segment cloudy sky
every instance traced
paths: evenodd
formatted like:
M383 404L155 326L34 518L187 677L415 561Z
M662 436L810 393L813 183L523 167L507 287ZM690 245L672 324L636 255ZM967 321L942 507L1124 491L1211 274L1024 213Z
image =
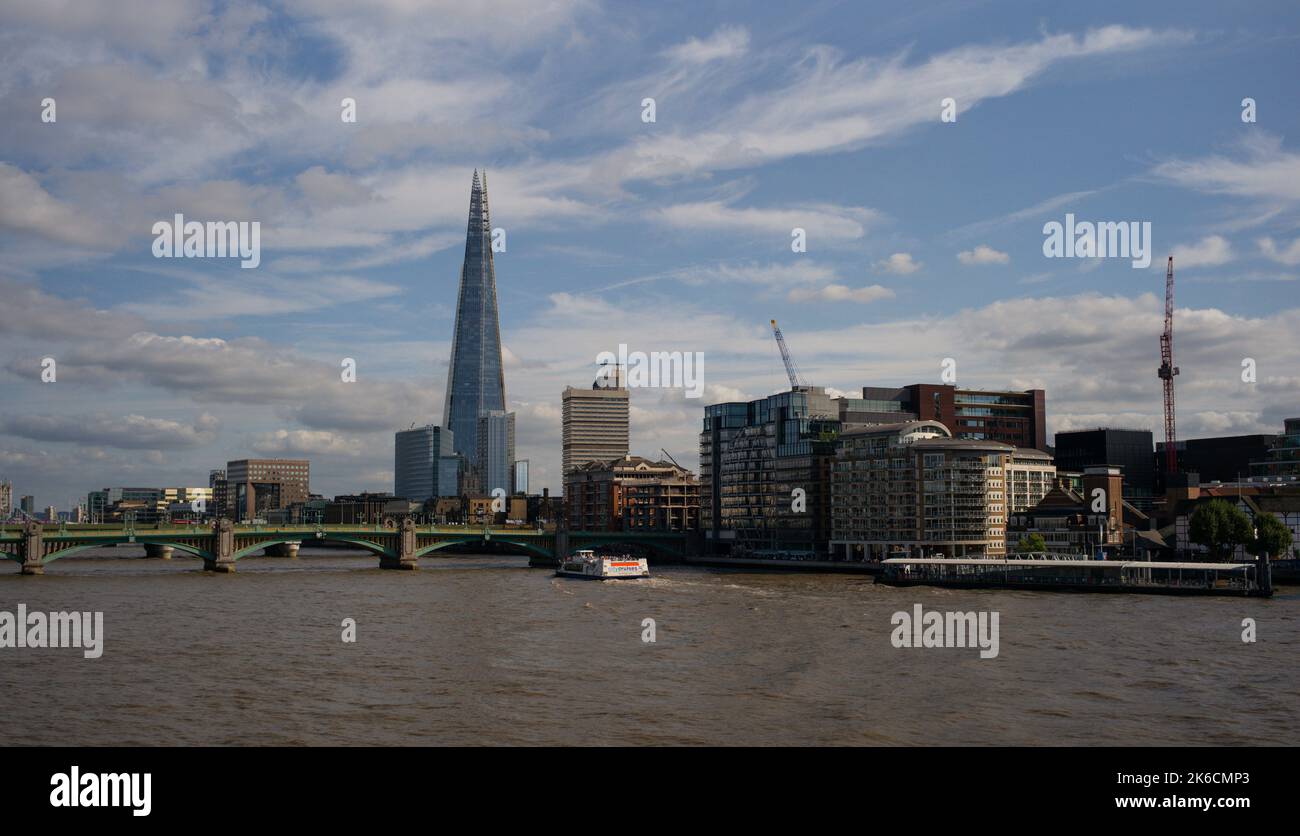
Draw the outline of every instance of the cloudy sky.
M595 0L223 2L0 0L0 478L60 509L104 485L205 485L209 469L243 456L308 456L317 493L392 489L392 431L440 419L472 169L487 168L494 224L508 235L496 259L509 404L518 414L518 456L532 460L533 488L559 487L561 389L590 384L601 350L703 351L706 397L687 400L679 390L633 391L633 453L656 456L661 447L693 467L703 403L765 396L786 384L767 320L778 318L805 378L838 391L936 380L950 356L963 386L1046 388L1051 431L1103 424L1160 428L1159 354L1165 255L1176 255L1179 427L1184 436L1279 431L1283 417L1300 414L1300 57L1300 13L1291 2L1224 4L1026 3L605 4ZM189 219L260 221L261 266L242 270L234 259L155 259L152 225L180 211ZM1129 260L1045 258L1043 224L1070 214L1088 221L1150 221L1152 267L1134 270ZM357 382L341 381L342 358L356 359ZM793 228L806 229L807 252L791 252ZM343 98L356 99L356 123L339 118ZM56 382L40 380L45 357L56 359ZM1256 382L1242 382L1243 359L1255 360ZM943 99L955 100L956 121L941 120ZM55 122L42 121L43 99L55 99ZM1255 122L1242 121L1245 97L1255 99ZM645 98L655 99L655 122L643 121Z

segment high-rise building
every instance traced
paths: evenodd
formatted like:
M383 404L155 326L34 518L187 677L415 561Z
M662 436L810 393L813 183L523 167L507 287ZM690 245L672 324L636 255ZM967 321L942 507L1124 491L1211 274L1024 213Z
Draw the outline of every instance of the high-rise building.
M616 374L612 385L600 385L609 382L597 379L589 389L566 387L562 394L562 473L567 474L572 470L590 462L614 460L629 454L629 392Z
M505 413L506 406L498 308L492 246L492 234L485 172L482 179L475 170L472 183L465 253L460 276L456 315L449 366L442 426L451 431L455 452L464 457L478 490L490 491L492 487L510 488L510 466L513 461L513 415L510 424L510 448L501 472L483 473L480 451L501 452L499 445L479 439L479 429L484 426L502 432L501 419L493 419L484 425L479 419L486 414Z
M305 503L309 497L309 461L284 459L247 459L228 462L226 468L227 511L235 521L265 519L268 512L284 510L294 503Z
M7 481L0 481L0 520L7 519L10 517L13 509L13 487L11 482Z
M515 459L515 413L502 410L490 410L480 413L477 424L478 449L477 456L478 491L484 494L493 494L499 489L509 495L513 482L513 466Z
M529 459L521 459L514 462L514 477L512 494L527 494L529 489Z
M455 453L452 432L435 424L398 432L395 436L395 474L394 495L420 503L435 497L458 496L460 492L459 477L460 457Z
M1058 471L1082 472L1092 466L1112 465L1121 468L1123 479L1123 498L1140 510L1147 512L1151 511L1155 487L1155 463L1153 457L1153 438L1151 430L1110 428L1099 428L1087 430L1059 432L1055 435L1055 460Z
M820 387L801 386L757 401L724 403L707 406L700 441L700 525L710 549L741 554L809 554L825 552L830 533L829 474L839 427L838 406Z
M28 517L34 517L35 513L35 505L34 496L30 495L23 495L20 500L22 512Z

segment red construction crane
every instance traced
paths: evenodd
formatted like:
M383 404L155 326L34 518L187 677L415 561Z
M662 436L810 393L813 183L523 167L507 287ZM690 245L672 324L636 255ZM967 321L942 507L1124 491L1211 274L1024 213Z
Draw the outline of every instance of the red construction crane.
M1179 374L1179 368L1173 365L1173 312L1174 276L1173 257L1169 256L1168 261L1166 283L1165 317L1164 330L1160 338L1162 362L1158 370L1158 376L1163 382L1165 434L1165 455L1166 473L1177 473L1177 460L1175 414L1175 398L1174 377Z

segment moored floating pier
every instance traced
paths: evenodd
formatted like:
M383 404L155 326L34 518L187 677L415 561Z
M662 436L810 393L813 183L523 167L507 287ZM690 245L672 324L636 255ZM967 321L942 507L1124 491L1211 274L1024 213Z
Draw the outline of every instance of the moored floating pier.
M971 589L981 588L1022 590L1270 597L1272 586L1268 562L1242 563L1167 562L1070 559L1012 559L894 558L883 561L876 583L897 586L924 585Z

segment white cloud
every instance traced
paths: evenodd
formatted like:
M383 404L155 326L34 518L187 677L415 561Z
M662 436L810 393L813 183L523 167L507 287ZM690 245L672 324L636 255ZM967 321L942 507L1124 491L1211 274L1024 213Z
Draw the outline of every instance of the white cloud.
M747 52L749 43L749 33L745 28L736 26L723 26L706 39L692 38L667 50L666 54L673 61L689 64L700 64L720 59L728 59L742 56Z
M792 231L797 228L805 230L810 248L815 246L819 240L849 240L861 238L866 227L879 219L879 212L863 207L849 207L826 204L809 204L780 208L735 208L720 201L675 204L655 211L653 217L670 226L681 229L734 230L766 234L780 238L788 247Z
M1300 201L1300 154L1283 150L1280 138L1265 133L1242 143L1242 154L1235 158L1217 155L1191 160L1172 160L1157 165L1151 172L1157 179L1200 191L1260 199L1276 199L1292 205Z
M325 431L279 429L273 432L257 434L251 441L251 448L261 455L278 456L342 455L357 456L362 452L362 439L355 436L343 436L335 432Z
M886 272L903 275L911 274L919 270L922 265L914 260L912 254L900 252L892 254L886 259L875 264L876 269Z
M1010 262L1010 258L1007 253L998 251L986 245L982 244L971 250L959 252L957 258L964 265L1006 264Z
M122 416L103 413L88 415L39 415L33 414L0 416L0 431L36 441L63 442L138 450L183 449L205 445L215 439L221 422L214 416L203 412L188 423L133 414Z
M1172 251L1176 268L1189 268L1221 265L1231 261L1233 254L1230 243L1223 237L1218 235L1210 235L1194 243L1175 246Z
M1265 237L1257 240L1257 245L1262 255L1276 262L1290 266L1300 265L1300 239L1297 239L1290 244L1282 247L1277 246L1271 237Z
M794 288L788 294L788 301L793 302L827 301L831 302L846 301L865 303L895 297L893 291L878 284L856 288L838 284L831 284L818 288Z

